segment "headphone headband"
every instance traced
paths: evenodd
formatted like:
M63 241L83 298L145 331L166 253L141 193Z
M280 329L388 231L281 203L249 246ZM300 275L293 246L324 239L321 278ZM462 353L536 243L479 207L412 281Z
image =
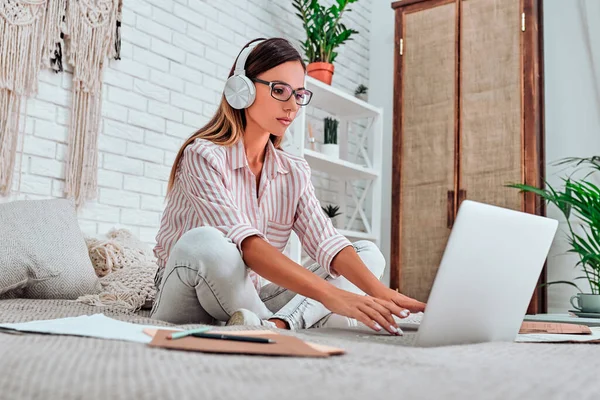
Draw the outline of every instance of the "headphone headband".
M266 39L261 39L250 43L247 47L243 48L238 57L236 62L234 71L232 76L227 79L224 90L224 95L228 103L235 109L243 109L248 107L253 103L256 94L254 84L245 74L245 66L248 56L257 45Z
M255 47L259 44L265 40L260 40L253 42L249 45L243 49L238 57L234 71L234 75L245 75L245 64L249 55Z

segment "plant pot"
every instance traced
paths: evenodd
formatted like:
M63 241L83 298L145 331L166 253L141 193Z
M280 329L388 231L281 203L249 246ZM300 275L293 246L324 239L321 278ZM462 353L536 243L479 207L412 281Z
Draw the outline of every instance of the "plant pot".
M333 159L338 159L339 157L339 145L337 144L323 144L321 148L321 153Z
M334 65L330 63L320 62L315 62L307 64L307 74L312 77L329 85L331 85L333 73L334 73Z
M338 221L339 216L335 216L337 217L330 217L330 219L334 228L338 229L339 227L339 219Z
M355 97L357 97L357 98L366 102L368 101L368 94L364 93L359 93L361 94L356 94Z
M331 221L334 228L339 229L343 228L343 225L345 221L341 218L343 218L343 215L338 215L334 217L329 217L329 218Z

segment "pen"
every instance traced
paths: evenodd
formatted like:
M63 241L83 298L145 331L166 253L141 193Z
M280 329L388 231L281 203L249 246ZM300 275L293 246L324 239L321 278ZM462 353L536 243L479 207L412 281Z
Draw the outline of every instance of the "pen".
M224 334L210 333L199 332L197 333L192 333L191 336L202 338L219 339L224 340L245 341L243 342L266 343L276 343L273 339L262 338L258 337L244 336L228 335Z
M167 335L167 339L177 339L192 335L192 334L197 333L202 333L207 331L211 329L210 327L200 327L202 328L193 329L185 331L179 332L174 333Z

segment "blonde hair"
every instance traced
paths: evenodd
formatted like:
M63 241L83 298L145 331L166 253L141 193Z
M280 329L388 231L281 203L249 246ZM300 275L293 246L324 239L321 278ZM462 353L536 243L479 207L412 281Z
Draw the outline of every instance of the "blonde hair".
M175 158L169 178L167 190L167 198L174 185L178 166L186 148L197 139L201 138L225 146L230 146L242 139L246 124L245 109L238 110L231 107L223 95L218 109L210 121L185 141ZM258 40L263 40L250 53L245 64L245 75L252 79L263 72L289 61L299 61L306 72L306 66L301 56L295 48L287 39L279 38L260 39L251 40L245 47ZM270 135L270 139L273 143L275 148L281 149L282 137ZM233 76L235 61L229 73L229 77Z
M177 154L170 173L167 190L167 196L171 191L175 182L178 165L186 148L197 139L200 138L225 146L230 146L242 139L246 123L244 111L232 108L223 95L220 104L220 105L214 116L205 126L201 128L185 141ZM270 139L276 148L280 149L283 138L271 134Z

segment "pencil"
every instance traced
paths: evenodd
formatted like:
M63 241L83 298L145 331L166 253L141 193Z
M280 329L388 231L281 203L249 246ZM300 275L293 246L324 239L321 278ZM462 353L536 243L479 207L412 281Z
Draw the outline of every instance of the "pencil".
M210 327L203 327L195 329L179 332L178 332L167 335L167 339L177 339L192 335L192 334L205 332L211 329Z
M258 337L246 336L211 333L197 332L199 333L192 333L191 336L195 337L204 338L225 340L229 340L249 342L260 343L274 343L276 342L272 339Z

